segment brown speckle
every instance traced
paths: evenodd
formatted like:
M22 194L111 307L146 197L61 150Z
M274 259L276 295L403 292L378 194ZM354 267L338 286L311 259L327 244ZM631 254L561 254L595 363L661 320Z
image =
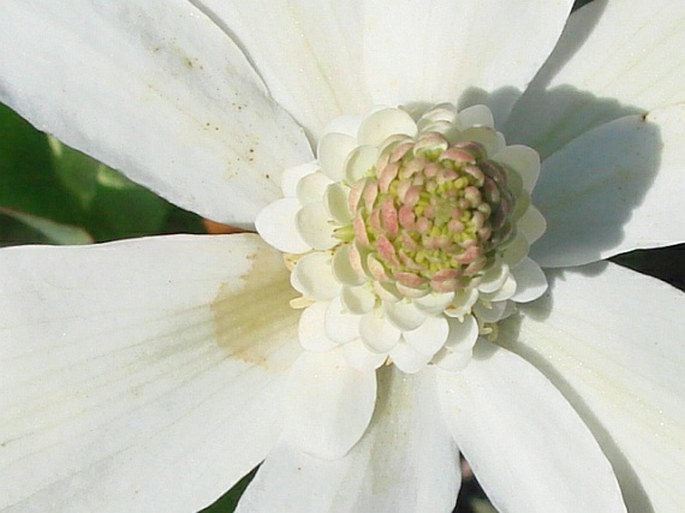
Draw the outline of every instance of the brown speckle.
M187 67L192 69L193 68L203 69L202 65L199 64L199 62L198 58L185 56L184 59L185 63Z

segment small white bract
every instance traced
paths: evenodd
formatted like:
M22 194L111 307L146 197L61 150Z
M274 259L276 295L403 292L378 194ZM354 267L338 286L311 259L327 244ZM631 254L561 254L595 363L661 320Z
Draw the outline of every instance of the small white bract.
M543 217L530 203L530 195L540 170L540 160L535 150L522 145L507 146L502 134L495 130L490 109L480 104L459 112L452 104L441 104L427 109L377 108L357 123L344 118L334 121L320 139L316 161L286 170L282 180L283 198L267 206L257 218L256 228L265 240L283 252L291 270L291 285L303 295L291 304L304 309L300 321L299 338L304 349L324 352L341 344L348 363L359 370L370 369L391 361L404 372L415 373L430 362L450 371L466 366L478 336L497 337L497 322L515 312L515 303L536 300L547 288L544 272L527 255L529 247L546 229Z

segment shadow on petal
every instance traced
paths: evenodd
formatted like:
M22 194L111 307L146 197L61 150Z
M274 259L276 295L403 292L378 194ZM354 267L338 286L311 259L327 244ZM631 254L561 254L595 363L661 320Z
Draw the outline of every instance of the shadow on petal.
M517 343L521 321L521 315L515 315L502 322L498 341L499 345L516 353L523 357L532 364L549 379L571 404L592 432L605 454L620 477L620 485L624 497L630 497L629 506L629 513L656 513L647 494L638 477L631 462L626 457L598 418L588 406L583 398L561 375L547 359L546 356ZM550 312L552 300L547 294L535 304L535 309L529 309L525 314L533 317L546 317L545 312Z
M549 91L536 90L534 101L544 106L539 112L548 113L559 121L534 140L527 140L525 126L532 126L531 134L536 132L535 126L545 120L516 117L517 109L526 94L515 104L512 116L502 129L508 144L523 142L538 151L543 159L540 178L533 194L533 203L547 220L547 232L532 247L532 256L540 265L551 267L581 265L645 245L658 245L649 238L649 223L659 219L659 191L649 196L659 171L664 171L664 181L669 179L668 170L678 163L671 158L663 164L664 146L673 153L678 134L674 128L681 112L667 109L648 114L645 109L631 105L624 105L612 98L603 98L569 86L562 86ZM476 88L465 91L458 102L461 108L483 102L496 112L502 112L512 100L521 96L514 88L504 88L489 92ZM626 227L639 209L635 226L627 233ZM665 141L660 125L669 128L670 140ZM654 240L669 236L655 231ZM565 110L560 116L557 106Z

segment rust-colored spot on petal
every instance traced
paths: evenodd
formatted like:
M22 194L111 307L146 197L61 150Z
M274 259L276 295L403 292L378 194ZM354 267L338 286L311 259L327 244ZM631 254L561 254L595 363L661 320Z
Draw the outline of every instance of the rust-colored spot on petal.
M289 301L298 295L289 284L289 274L279 253L265 246L258 249L248 257L252 266L238 279L222 284L211 306L216 339L220 347L233 357L248 363L272 370L282 370L287 367L292 359L287 356L293 352L284 349L297 343L297 325L299 314L289 306Z
M226 234L241 233L245 233L248 231L234 226L220 223L204 218L203 217L202 223L206 231L210 234Z

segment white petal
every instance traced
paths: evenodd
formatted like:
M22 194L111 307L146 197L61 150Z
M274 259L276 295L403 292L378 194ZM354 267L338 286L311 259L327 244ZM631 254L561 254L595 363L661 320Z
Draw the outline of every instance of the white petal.
M384 299L389 302L395 302L400 299L405 298L417 299L425 296L427 293L425 289L417 288L404 285L398 282L392 286L398 294L399 297L392 299Z
M332 271L338 281L345 285L352 286L361 285L365 280L363 276L353 268L350 259L350 246L346 244L338 247L335 252L332 261Z
M482 276L482 280L478 285L478 290L485 293L490 293L495 292L503 286L509 275L509 266L502 262L498 262Z
M298 125L270 99L259 79L236 44L195 7L182 0L152 0L127 6L118 2L101 4L87 0L71 0L67 5L31 0L5 3L0 21L0 43L4 56L0 63L0 98L42 130L50 132L69 145L90 154L170 200L213 220L250 227L260 209L277 198L281 171L289 166L311 160L310 147Z
M462 352L471 350L476 342L479 334L479 328L476 319L471 315L465 315L463 321L451 318L448 319L449 325L449 335L445 343L450 350Z
M345 175L345 162L352 151L357 146L357 142L355 138L349 135L334 132L325 134L319 141L317 151L317 156L323 172L334 181L341 181Z
M343 114L343 115L336 117L328 122L324 127L322 132L323 134L336 132L348 135L356 138L357 131L362 118L362 115L351 115ZM368 112L364 111L365 115Z
M501 122L507 115L513 102L531 79L550 53L560 34L573 1L515 0L504 2L456 2L448 0L439 0L428 6L414 2L394 3L390 9L385 1L368 1L366 10L364 64L374 102L389 105L420 101L430 102L455 101L465 104L487 103L492 109L496 120ZM503 87L509 87L505 94L485 100L487 95L478 92L492 93Z
M0 510L25 512L82 511L147 513L157 511L187 513L212 502L263 458L279 434L281 376L297 355L297 313L287 305L292 293L281 257L252 234L203 237L180 236L145 239L85 247L35 247L0 250L0 409L4 418L0 430ZM179 460L183 466L183 479L179 481Z
M454 298L454 293L450 292L446 293L439 293L431 292L419 298L414 299L413 301L419 309L431 314L436 314L442 312L451 303Z
M360 371L371 371L381 366L386 360L388 356L384 353L382 354L369 351L360 339L356 339L343 345L342 350L345 360L351 367Z
M384 353L391 349L399 340L402 332L392 324L389 321L382 312L375 310L362 316L360 327L360 335L363 341L370 350L379 353Z
M441 314L436 316L430 316L417 328L413 330L403 332L403 338L410 346L420 353L431 356L437 352L443 345L447 339L449 334L449 325L446 318Z
M523 234L528 242L530 246L543 235L546 229L546 221L538 209L531 205L530 205L518 222L517 227Z
M363 178L376 163L378 155L378 150L376 146L364 145L358 147L349 155L345 164L345 178L350 185Z
M685 388L682 371L685 366L683 344L685 301L683 293L663 283L612 264L594 264L563 273L554 280L551 299L521 306L523 317L506 322L500 333L501 341L537 366L566 396L593 431L614 466L630 511L652 511L662 513L681 513L685 505L685 490L682 486L682 477L685 473Z
M419 327L426 320L427 314L419 309L412 301L406 300L402 300L394 303L384 303L384 308L387 315L388 319L394 326L403 331L413 330Z
M517 289L517 284L515 278L509 273L502 287L492 293L480 293L478 297L482 300L494 303L499 302L504 302L512 297L515 293Z
M285 169L281 177L281 187L284 197L289 198L295 198L297 194L297 185L302 178L319 170L319 163L315 160L313 161L298 165Z
M431 359L433 355L427 355L418 351L411 345L401 339L392 349L389 354L389 357L392 362L398 369L407 374L414 374L425 368L428 363Z
M301 292L305 297L317 300L322 300L331 299L337 296L340 289L340 285L333 275L331 267L331 257L328 253L314 252L306 255L298 260L296 266L291 275L291 282L294 288Z
M325 326L326 312L330 303L325 301L317 301L302 311L298 325L298 339L303 348L309 351L318 352L322 352L329 351L337 347L338 343L327 336Z
M433 124L437 122L445 122L449 124L456 124L459 129L464 128L459 120L458 110L452 103L443 103L435 106L422 114L418 120L417 125L421 131L425 131L425 127ZM483 109L471 107L463 110L466 112L463 117L469 124L468 126L474 125L478 121L482 123L487 115ZM486 119L492 123L492 115ZM472 115L477 113L477 116Z
M612 471L596 440L571 406L551 383L529 363L512 353L482 340L475 347L473 358L465 369L457 373L438 372L438 389L446 421L460 448L492 503L499 511L532 513L592 511L607 513L625 513L619 488Z
M308 174L299 181L296 187L296 195L298 200L303 206L313 202L320 202L323 200L327 187L333 182L326 175L319 171L314 173Z
M529 253L530 247L528 240L525 234L521 232L517 232L513 239L505 248L503 256L503 261L505 262L512 268L519 264Z
M474 105L458 112L457 117L462 128L462 129L466 129L479 126L483 127L494 128L494 121L492 113L488 107L484 105Z
M468 349L464 351L453 351L445 347L435 355L433 362L441 369L450 372L455 372L463 370L469 364L472 359L472 350Z
M326 459L335 459L344 456L359 439L367 427L372 415L376 398L376 377L373 371L361 372L351 368L346 363L339 349L323 353L304 352L297 360L290 371L285 390L284 413L284 438L307 453Z
M373 281L372 284L374 291L382 301L391 303L399 301L402 297L406 295L400 293L396 284L388 283L384 283Z
M644 113L658 107L685 101L685 75L681 72L685 64L685 3L671 0L596 0L572 14L557 47L539 74L516 106L504 130L510 142L520 142L535 147L544 159L576 137L602 124L629 114Z
M332 236L335 228L334 223L329 214L323 201L306 204L296 215L296 223L297 229L300 235L313 249L324 250L331 248L340 241Z
M540 171L541 166L539 154L530 147L519 145L512 145L506 147L494 156L493 160L503 163L517 171L522 178L523 186L528 192L532 191L537 181Z
M454 300L452 302L445 310L445 315L452 317L461 318L466 314L470 313L473 306L479 298L479 292L475 289L470 289L466 291L457 291L454 296Z
M284 252L298 254L304 253L311 250L311 246L301 237L297 228L296 219L301 207L300 203L294 198L283 198L270 204L260 212L255 221L255 227L260 236L269 244L279 250Z
M494 156L503 150L505 146L505 142L503 138L502 134L491 128L485 127L472 127L461 132L458 140L469 141L474 141L480 143L485 149L489 156Z
M306 0L253 0L247 9L241 0L202 0L218 23L242 42L273 97L318 139L325 125L340 114L363 114L371 105L362 74L362 23L363 19L361 3L357 1L341 3L334 1L319 1L315 6Z
M546 219L547 231L531 250L531 255L540 265L554 267L584 264L637 248L664 246L685 240L685 225L673 220L682 209L685 186L681 171L685 166L685 104L654 111L648 117L630 116L611 122L581 136L544 162L542 176L534 195L535 203Z
M359 144L364 145L379 145L387 138L393 135L402 134L412 137L416 135L417 131L416 124L409 114L401 110L393 108L379 109L364 119L359 127L358 138Z
M276 447L268 456L242 498L236 513L443 513L453 510L460 481L457 450L445 428L436 399L432 373L428 370L414 375L405 375L389 367L379 371L379 388L385 400L379 401L368 431L357 445L343 458L333 461L325 461L301 453L283 443Z
M368 286L360 286L356 287L346 286L342 288L341 300L345 307L351 312L358 315L364 314L370 312L376 305L378 299Z
M500 301L498 302L489 303L486 305L481 302L476 303L473 308L474 313L478 319L484 322L498 322L503 316L506 305L506 301Z
M547 289L547 280L545 274L535 261L527 257L511 271L516 282L516 292L510 299L518 303L524 303L532 301L540 297Z
M349 209L348 198L350 190L348 187L338 182L336 182L327 187L325 194L324 201L326 208L335 221L340 225L346 225L350 223L352 219L352 214Z
M330 304L327 309L325 319L325 332L329 338L339 343L345 343L359 337L359 330L360 316L352 314L343 306L339 297L336 297Z

